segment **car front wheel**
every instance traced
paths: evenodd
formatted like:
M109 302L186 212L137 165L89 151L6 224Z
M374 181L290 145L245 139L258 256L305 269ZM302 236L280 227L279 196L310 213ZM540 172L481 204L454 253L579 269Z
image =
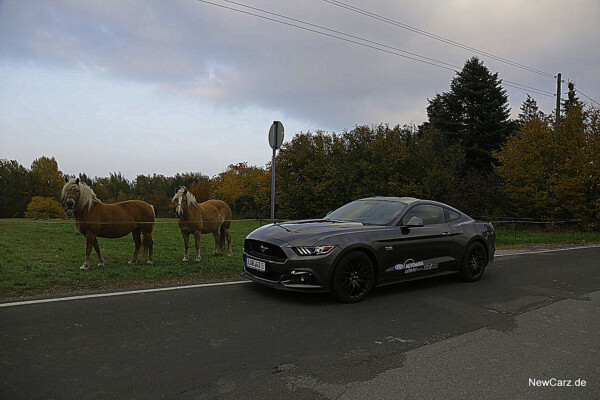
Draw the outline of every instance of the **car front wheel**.
M486 250L480 242L474 242L468 247L463 260L460 272L461 276L467 281L471 282L479 280L483 276L487 262Z
M347 303L357 302L363 299L369 292L373 286L375 274L373 263L368 255L360 251L354 251L347 254L341 259L336 268L334 273L332 285L332 291L336 298L341 301Z

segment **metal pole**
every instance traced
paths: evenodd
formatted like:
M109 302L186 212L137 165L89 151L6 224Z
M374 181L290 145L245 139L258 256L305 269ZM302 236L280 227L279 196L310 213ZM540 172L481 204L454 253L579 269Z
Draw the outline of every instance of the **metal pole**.
M554 133L555 143L557 142L559 125L560 119L560 114L561 92L561 73L557 73L557 88L556 101L555 122L555 131Z
M554 175L554 171L556 171L556 157L558 142L558 135L560 120L561 91L561 73L557 73L557 88L556 99L555 122L554 134L553 165L552 172ZM550 185L550 193L554 192L553 191L553 187L550 180L548 182ZM554 214L551 210L551 218L554 218ZM515 232L515 238L516 236L516 230Z
M271 223L274 223L275 207L275 162L276 150L277 149L273 148L272 165L272 172L271 193Z

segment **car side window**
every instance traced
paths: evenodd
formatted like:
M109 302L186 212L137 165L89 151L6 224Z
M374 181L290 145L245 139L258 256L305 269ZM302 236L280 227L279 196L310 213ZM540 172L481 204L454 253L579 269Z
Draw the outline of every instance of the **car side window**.
M460 219L460 214L451 210L445 210L447 211L446 222L451 222Z
M440 224L445 222L444 214L444 210L442 207L431 205L418 205L409 210L406 215L402 218L401 225L405 225L412 217L416 216L423 220L424 225Z

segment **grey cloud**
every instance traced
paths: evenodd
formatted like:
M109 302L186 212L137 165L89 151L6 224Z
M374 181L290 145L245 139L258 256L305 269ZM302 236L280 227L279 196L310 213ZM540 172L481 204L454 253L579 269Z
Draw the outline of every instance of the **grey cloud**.
M0 7L0 55L71 67L80 65L102 74L156 84L164 90L169 90L226 107L254 106L280 110L299 119L319 122L326 129L338 129L360 123L382 122L405 123L419 115L424 119L426 99L447 89L453 74L448 71L289 27L239 14L195 1L55 1L6 1ZM421 3L412 4L378 1L360 5L372 10L489 51L496 49L504 56L537 66L540 60L553 71L566 67L596 94L600 92L600 82L597 76L598 54L585 50L587 45L598 47L598 27L587 19L586 23L593 25L596 35L588 37L587 43L580 43L567 27L560 28L562 47L556 56L555 43L544 36L548 21L532 15L535 7L512 1L503 2L502 6L493 5L472 7L459 2ZM375 40L459 65L471 54L340 9L317 0L287 1L246 0L245 3ZM547 79L486 60L486 64L503 78L553 90ZM589 1L569 7L574 16L599 15L598 2ZM552 12L564 10L564 2L542 2ZM510 11L518 22L506 29L501 26L510 22ZM580 57L586 64L567 62L568 57ZM518 97L511 105L516 109L522 100ZM517 97L526 94L516 91Z

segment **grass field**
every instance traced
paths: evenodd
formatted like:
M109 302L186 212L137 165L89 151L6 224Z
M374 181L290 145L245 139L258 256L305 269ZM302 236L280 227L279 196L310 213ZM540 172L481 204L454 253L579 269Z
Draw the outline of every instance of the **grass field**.
M183 242L175 219L158 219L153 235L155 264L149 267L141 257L133 267L127 264L133 252L133 241L130 235L120 239L98 239L105 261L105 268L97 268L97 257L93 250L90 259L90 269L83 271L79 269L84 260L85 240L77 230L73 221L35 221L20 219L0 220L0 298L5 299L17 297L104 290L110 288L146 287L165 284L238 279L242 266L243 239L260 224L256 221L232 221L233 256L212 255L214 243L212 235L203 235L201 242L201 262L183 262ZM551 245L600 243L600 233L561 233L524 231L518 230L516 240L513 229L498 229L497 248L524 247L538 245ZM195 248L190 247L190 259L195 259Z
M572 245L582 245L596 243L600 243L600 232L556 232L532 229L517 229L516 233L510 228L496 227L497 237L497 249L503 249L520 248L534 246L547 246Z
M153 232L154 246L154 265L147 265L143 257L138 257L137 265L128 265L134 247L131 235L118 239L98 239L105 262L105 268L97 268L97 256L92 249L89 270L79 270L85 258L85 239L77 230L74 221L44 222L18 219L0 220L0 298L50 294L60 292L90 291L122 287L144 287L162 284L221 280L239 278L242 266L243 239L253 230L259 227L258 221L233 221L231 229L233 250L233 257L226 256L226 251L220 255L213 256L214 240L212 234L202 235L200 252L203 261L183 262L183 242L176 219L159 219ZM190 242L190 259L195 260L195 249L192 235Z

